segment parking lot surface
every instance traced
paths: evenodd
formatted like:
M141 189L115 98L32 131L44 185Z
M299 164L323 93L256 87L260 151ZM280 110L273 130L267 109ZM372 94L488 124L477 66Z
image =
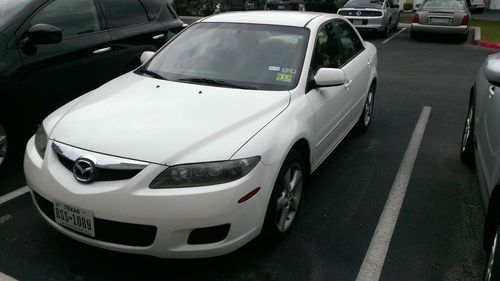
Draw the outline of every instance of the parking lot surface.
M350 134L313 175L304 193L300 213L294 229L289 237L280 244L271 246L256 241L229 255L217 258L194 260L165 260L149 257L116 253L94 248L69 239L52 229L36 211L29 196L25 194L0 205L0 272L19 280L140 280L151 279L174 280L356 280L416 125L424 106L431 109L429 117L382 270L379 280L481 280L485 255L482 248L483 213L473 171L460 163L459 154L462 129L467 109L469 93L477 71L490 51L469 45L446 41L432 42L428 41L416 42L409 38L409 29L389 40L368 37L379 49L379 80L373 124L365 135ZM4 195L25 185L20 164L8 178L0 180L0 194Z

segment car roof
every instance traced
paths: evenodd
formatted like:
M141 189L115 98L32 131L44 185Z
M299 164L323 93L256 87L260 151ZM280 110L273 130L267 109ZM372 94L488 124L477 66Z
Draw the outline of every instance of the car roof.
M247 11L245 12L228 12L206 18L200 21L205 22L216 22L239 23L260 24L279 25L300 27L304 27L315 18L326 16L332 18L341 17L335 14L318 13L310 12L286 11Z

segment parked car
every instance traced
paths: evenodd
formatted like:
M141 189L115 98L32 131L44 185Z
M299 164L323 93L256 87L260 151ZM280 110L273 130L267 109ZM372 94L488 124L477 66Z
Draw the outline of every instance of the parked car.
M392 0L350 0L343 7L338 10L338 14L343 16L353 23L356 28L361 31L368 31L377 32L386 37L389 35L391 30L396 29L399 21L399 5L394 3Z
M427 33L446 34L459 36L463 42L467 39L469 30L470 13L465 2L458 0L426 0L416 12L413 17L410 36L414 39L418 39L422 33Z
M144 65L63 106L46 118L27 146L24 166L26 178L37 209L51 226L68 236L85 243L112 250L174 258L209 257L234 251L260 234L270 240L283 239L290 231L296 219L307 177L318 167L353 128L361 132L368 128L372 119L377 81L377 51L374 45L364 41L349 22L335 14L254 11L227 13L206 18L190 26L156 53L147 52L141 57Z
M485 1L483 0L467 0L466 2L470 11L473 13L483 13L486 6Z
M484 244L489 256L485 269L484 280L500 280L500 252L499 248L500 236L500 127L498 126L500 118L500 52L489 56L485 63L479 71L475 84L471 89L469 107L463 133L461 151L461 159L468 164L475 164L475 168L484 209L486 214L484 233Z
M265 6L264 10L290 10L301 11L305 11L305 1L303 0L267 0Z
M183 23L165 0L30 0L5 0L0 7L0 100L0 169L17 158L21 160L26 141L46 115L55 109L78 96L93 89L118 76L139 66L138 60L143 51L154 51L158 49L183 28Z

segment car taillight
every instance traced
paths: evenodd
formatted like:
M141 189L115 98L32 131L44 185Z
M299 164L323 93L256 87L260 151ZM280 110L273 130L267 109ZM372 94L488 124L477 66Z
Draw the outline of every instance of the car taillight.
M419 23L419 15L418 14L414 14L413 19L413 23Z
M466 15L463 17L463 21L462 19L461 25L468 25L469 21L469 17L470 16Z

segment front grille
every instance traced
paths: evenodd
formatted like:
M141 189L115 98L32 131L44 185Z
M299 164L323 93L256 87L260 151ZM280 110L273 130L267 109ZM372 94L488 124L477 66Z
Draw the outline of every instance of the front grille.
M108 169L100 168L96 167L96 176L94 181L113 181L129 179L133 177L138 174L142 170L122 170ZM71 172L73 172L73 168L75 162L69 159L68 159L63 156L56 153L59 160L62 165Z
M95 237L91 237L84 234L65 227L68 230L80 235L104 242L130 246L144 247L149 246L154 242L156 236L157 230L156 226L134 224L112 221L102 219L94 217ZM35 192L34 192L36 201L42 212L53 221L55 221L55 219L53 203L43 197Z
M342 10L338 12L340 13L338 14L345 16L350 16L371 17L378 17L382 16L382 12L380 11L362 10ZM359 16L358 13L358 12L360 12Z

